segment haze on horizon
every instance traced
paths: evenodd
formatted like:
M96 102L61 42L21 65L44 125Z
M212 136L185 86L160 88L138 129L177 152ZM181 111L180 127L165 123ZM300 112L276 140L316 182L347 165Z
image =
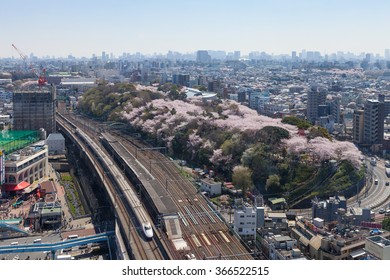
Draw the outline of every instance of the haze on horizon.
M185 53L202 49L231 51L240 50L243 55L253 51L264 51L270 54L290 54L294 50L299 52L303 49L331 53L339 51L358 53L365 52L384 54L384 49L390 48L390 38L386 36L390 20L388 16L390 1L346 0L341 1L331 0L301 0L297 1L285 0L270 1L266 0L253 1L249 0L233 1L211 0L165 0L126 1L122 0L109 2L101 0L35 1L22 0L2 2L0 16L1 31L0 58L14 57L18 59L18 54L10 44L14 44L27 55L31 53L39 57L46 56L66 57L70 54L77 57L99 55L103 51L119 56L124 52L150 54L158 53L165 54L170 50Z

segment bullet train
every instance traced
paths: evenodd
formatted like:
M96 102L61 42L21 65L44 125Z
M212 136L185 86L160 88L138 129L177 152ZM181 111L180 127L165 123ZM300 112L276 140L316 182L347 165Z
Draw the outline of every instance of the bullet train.
M153 229L144 208L139 200L137 196L132 190L126 189L126 192L123 188L123 183L119 182L118 176L113 175L116 171L112 169L113 163L110 158L105 155L100 149L99 147L89 136L79 129L75 129L75 134L79 136L95 155L98 155L98 159L103 166L104 170L112 170L106 173L115 183L117 187L121 189L123 194L127 201L139 224L142 228L143 233L147 240L153 238Z

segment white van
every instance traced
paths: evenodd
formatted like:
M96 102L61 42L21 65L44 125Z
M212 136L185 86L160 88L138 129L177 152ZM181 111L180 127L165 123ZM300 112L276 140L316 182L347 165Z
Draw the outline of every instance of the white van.
M18 242L13 242L9 245L18 245Z
M32 242L35 243L41 243L41 239L39 238L40 239L36 239Z

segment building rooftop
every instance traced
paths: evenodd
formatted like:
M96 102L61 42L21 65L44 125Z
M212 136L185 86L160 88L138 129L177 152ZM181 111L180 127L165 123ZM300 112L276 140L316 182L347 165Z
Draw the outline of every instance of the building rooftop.
M29 130L4 130L0 132L0 145L1 149L5 150L6 155L7 154L12 153L12 152L23 148L39 140L39 131Z
M51 133L47 138L47 140L65 140L64 136L60 133Z
M268 211L267 216L272 219L273 218L280 218L285 219L287 218L286 213L274 212L269 212Z
M220 182L213 181L215 180L211 178L205 178L200 180L205 183L210 185L217 184L223 184Z
M293 239L289 236L285 235L276 235L278 236L274 236L274 240L278 242L283 242L292 240Z
M382 236L371 236L373 237L368 237L367 239L373 242L382 247L389 247L390 245L390 240L387 239Z
M285 199L283 198L270 198L268 199L272 204L285 203Z

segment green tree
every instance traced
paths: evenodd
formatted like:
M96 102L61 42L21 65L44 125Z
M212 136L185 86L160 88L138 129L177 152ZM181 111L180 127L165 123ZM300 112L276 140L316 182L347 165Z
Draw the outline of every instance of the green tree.
M281 140L284 139L288 139L289 137L289 132L285 129L280 127L270 126L266 126L257 132L257 137L263 142L270 145L276 145L280 144Z
M274 174L273 174L269 176L266 182L266 190L268 191L270 190L275 191L279 189L280 187L280 177L278 175Z
M332 141L332 137L326 129L322 127L312 127L309 131L308 139L313 139L317 137L322 137L326 138L331 141Z
M253 181L257 188L263 188L269 175L276 172L275 167L269 157L269 153L265 152L265 146L260 143L244 151L244 152L241 158L241 161L243 165L251 169L253 173Z
M252 173L250 169L246 167L242 166L236 166L233 170L232 178L233 184L237 187L242 190L243 196L244 194L245 197L247 192L252 190L254 186L253 184L252 177Z
M385 218L382 223L382 228L385 230L390 231L390 218Z
M301 129L307 129L311 127L312 125L308 122L295 116L287 116L282 119L282 123L284 123L294 125Z

